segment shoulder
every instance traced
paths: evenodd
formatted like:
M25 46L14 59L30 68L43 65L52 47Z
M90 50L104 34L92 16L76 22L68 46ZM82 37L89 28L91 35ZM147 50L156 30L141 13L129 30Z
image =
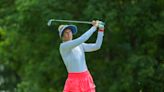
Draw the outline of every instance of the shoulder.
M84 45L87 43L83 43L78 46L83 50L84 50Z
M65 43L63 41L61 44L60 42L59 49L65 48L63 47L66 47Z

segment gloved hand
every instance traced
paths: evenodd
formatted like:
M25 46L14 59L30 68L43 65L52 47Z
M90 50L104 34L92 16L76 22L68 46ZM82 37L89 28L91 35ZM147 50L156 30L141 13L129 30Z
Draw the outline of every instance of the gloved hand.
M104 27L105 23L101 21L99 21L98 25L99 29L104 29Z

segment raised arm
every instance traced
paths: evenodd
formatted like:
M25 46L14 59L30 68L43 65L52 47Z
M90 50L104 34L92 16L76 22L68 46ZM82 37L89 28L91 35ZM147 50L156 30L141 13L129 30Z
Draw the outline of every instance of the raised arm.
M98 31L98 35L97 38L96 43L83 43L82 46L83 47L85 52L90 52L95 51L101 48L102 43L104 34L103 30L105 29Z
M96 31L97 27L96 26L92 26L89 30L82 35L80 37L73 40L68 41L63 43L61 43L60 48L67 50L65 49L71 49L81 44L82 43L83 43L88 40L91 35Z

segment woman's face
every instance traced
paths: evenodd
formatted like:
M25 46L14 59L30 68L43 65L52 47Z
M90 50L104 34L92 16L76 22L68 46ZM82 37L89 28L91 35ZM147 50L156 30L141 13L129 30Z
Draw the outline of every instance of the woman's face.
M70 29L65 29L63 34L62 39L63 41L67 41L72 40L73 37L72 32Z

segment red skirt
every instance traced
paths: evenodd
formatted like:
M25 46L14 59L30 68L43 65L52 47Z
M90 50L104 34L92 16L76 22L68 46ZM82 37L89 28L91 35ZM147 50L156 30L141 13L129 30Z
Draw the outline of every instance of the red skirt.
M92 78L91 73L90 75L89 71L84 71L86 72L76 73L69 73L68 76L67 80L66 80L63 92L95 92L95 85Z

